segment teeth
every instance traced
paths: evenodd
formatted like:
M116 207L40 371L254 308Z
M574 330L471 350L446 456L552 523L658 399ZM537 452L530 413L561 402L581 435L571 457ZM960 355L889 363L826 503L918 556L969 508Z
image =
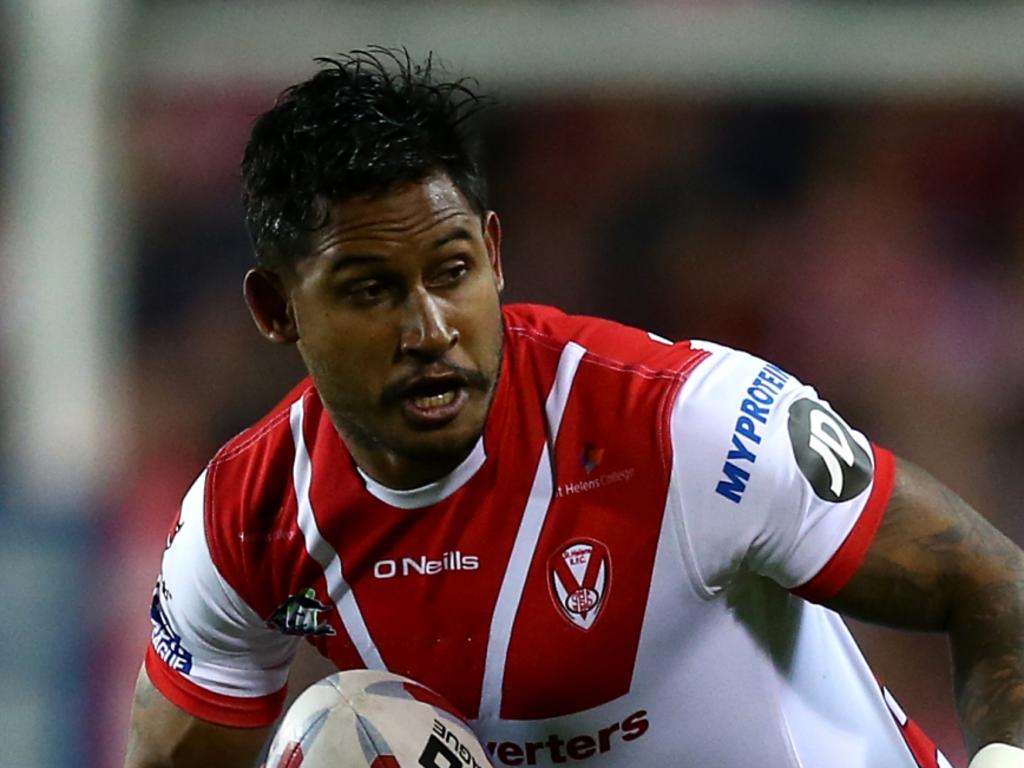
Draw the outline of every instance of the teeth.
M422 409L431 409L445 406L453 402L456 394L454 390L450 390L441 394L429 396L416 397L412 400L415 406Z

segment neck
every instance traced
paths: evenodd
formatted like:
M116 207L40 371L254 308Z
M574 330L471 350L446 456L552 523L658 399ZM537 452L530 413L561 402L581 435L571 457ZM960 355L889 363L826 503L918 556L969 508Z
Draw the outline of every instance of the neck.
M376 450L355 444L346 440L351 456L362 471L378 483L394 490L407 490L427 485L440 479L454 471L471 452L472 446L465 451L436 458L415 458L400 455L378 446Z

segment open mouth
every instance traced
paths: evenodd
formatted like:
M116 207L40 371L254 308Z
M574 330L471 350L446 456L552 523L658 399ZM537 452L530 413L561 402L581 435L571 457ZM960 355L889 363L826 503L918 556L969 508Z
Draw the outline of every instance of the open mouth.
M415 407L422 410L429 410L443 407L451 404L455 400L457 392L454 388L438 394L414 397L412 401Z
M469 395L466 381L462 376L450 375L428 376L415 379L402 389L399 401L406 420L415 426L428 428L442 426L456 417L468 399Z

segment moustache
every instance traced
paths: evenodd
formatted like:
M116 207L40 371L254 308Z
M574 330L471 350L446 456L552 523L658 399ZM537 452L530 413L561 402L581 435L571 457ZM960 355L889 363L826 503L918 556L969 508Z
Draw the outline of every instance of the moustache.
M414 372L384 387L381 394L381 402L385 405L392 405L413 393L417 388L434 383L441 383L477 389L483 392L489 391L492 385L491 379L480 371L455 364L447 364L441 365L433 364L428 367Z

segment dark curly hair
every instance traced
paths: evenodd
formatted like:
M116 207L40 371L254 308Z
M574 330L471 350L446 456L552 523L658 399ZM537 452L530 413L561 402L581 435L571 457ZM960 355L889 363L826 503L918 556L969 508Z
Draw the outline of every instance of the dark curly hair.
M379 195L402 183L419 181L436 172L445 172L478 214L486 211L486 186L465 121L489 102L471 90L476 81L465 79L439 80L432 54L421 64L414 64L405 49L372 48L315 60L324 67L310 79L284 90L273 107L256 120L242 160L242 200L249 232L258 262L268 264L291 260L307 249L310 235L328 222L329 204L360 195Z

